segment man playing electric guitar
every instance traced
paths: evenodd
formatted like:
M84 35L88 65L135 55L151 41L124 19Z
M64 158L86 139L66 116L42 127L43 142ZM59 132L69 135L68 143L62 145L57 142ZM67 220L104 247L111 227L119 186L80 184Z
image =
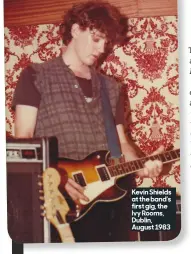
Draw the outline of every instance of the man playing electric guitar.
M124 16L113 6L107 3L96 1L77 4L66 13L61 28L63 40L66 47L60 56L47 62L40 64L31 64L22 72L13 99L13 108L15 108L15 137L27 138L43 136L56 136L59 144L59 156L62 158L67 158L75 160L82 160L93 152L103 150L111 150L108 143L107 122L104 117L109 115L103 112L103 102L105 102L101 94L103 82L105 84L107 95L109 99L110 107L115 123L115 129L120 144L119 148L124 155L127 161L139 159L136 152L125 135L124 128L124 118L123 114L124 102L123 94L120 91L120 86L112 79L104 75L98 73L95 66L103 55L110 52L115 44L121 44L126 37L127 24ZM85 216L80 220L71 224L71 227L77 242L91 242L128 241L129 215L128 197L126 196L117 202L105 203L103 204L99 203ZM89 201L84 192L85 188L69 177L64 189L77 205L80 200ZM154 177L159 175L162 170L162 162L158 159L144 162L144 168L136 173L141 177ZM159 147L155 154L159 153L163 151L163 147Z

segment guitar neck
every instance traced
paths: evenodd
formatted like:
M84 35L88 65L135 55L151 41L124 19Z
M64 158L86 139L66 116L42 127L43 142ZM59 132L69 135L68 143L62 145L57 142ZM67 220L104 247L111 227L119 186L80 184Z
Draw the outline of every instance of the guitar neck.
M132 161L118 164L119 165L109 166L108 169L112 177L126 174L130 174L138 171L144 168L144 165L146 161L151 160L159 160L163 162L163 164L170 163L168 162L173 162L179 159L180 157L180 149L175 149L177 150L167 151L163 153L146 157L141 158L137 160Z
M69 224L59 224L58 226L57 224L57 229L58 231L62 242L74 243L75 241L74 237Z
M44 200L45 200L44 204L44 208L46 212L46 218L52 223L59 233L62 242L75 242L70 226L66 221L66 217L68 212L69 212L69 207L64 197L58 189L59 184L60 185L61 181L61 177L58 171L54 168L48 168L44 171L43 176L43 182Z

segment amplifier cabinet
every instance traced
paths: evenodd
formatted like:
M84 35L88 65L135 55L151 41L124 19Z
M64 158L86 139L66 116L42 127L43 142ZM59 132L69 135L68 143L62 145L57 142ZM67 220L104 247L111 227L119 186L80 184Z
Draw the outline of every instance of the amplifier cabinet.
M45 169L50 166L54 167L57 163L58 153L57 140L54 136L50 138L22 139L12 139L14 138L7 139L6 147L7 165L7 201L8 223L8 233L13 241L19 243L44 243L51 242L50 224L42 214L42 209L43 201L39 197L43 195L42 190L42 174Z

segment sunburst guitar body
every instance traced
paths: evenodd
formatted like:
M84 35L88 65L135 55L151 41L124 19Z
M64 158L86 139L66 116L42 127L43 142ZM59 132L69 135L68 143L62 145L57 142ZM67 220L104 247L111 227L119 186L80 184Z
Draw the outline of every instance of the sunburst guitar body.
M62 175L62 171L65 176L65 170L67 173L69 178L71 178L83 187L84 187L84 194L88 197L89 201L79 200L81 202L75 206L75 210L71 211L68 217L68 221L75 221L79 220L83 216L92 208L95 203L100 202L111 202L116 201L120 199L125 196L126 192L118 187L115 183L116 181L116 177L111 177L108 171L107 167L110 163L110 157L108 151L100 151L92 154L83 160L78 161L68 159L60 160L58 165L59 169L60 174Z

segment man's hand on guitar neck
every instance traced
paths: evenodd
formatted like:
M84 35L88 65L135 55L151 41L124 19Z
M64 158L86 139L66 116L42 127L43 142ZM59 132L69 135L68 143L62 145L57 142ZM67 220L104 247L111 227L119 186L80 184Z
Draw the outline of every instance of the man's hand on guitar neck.
M125 157L125 160L128 161L136 160L142 156L139 157L137 154L137 148L135 148L130 139L126 136L124 126L121 124L120 124L116 126L118 134L121 147L122 153ZM157 160L151 161L153 160L150 160L145 163L145 168L137 172L137 175L141 177L157 177L161 172L163 168L163 164L161 161ZM150 155L155 155L163 152L165 147L161 146L152 154Z
M145 164L145 168L139 171L138 171L137 175L141 177L155 177L159 176L159 175L162 171L163 167L163 163L159 160L148 160ZM164 147L162 146L160 146L156 151L151 154L151 156L154 155L160 154L160 153L164 152Z
M84 188L78 184L72 179L68 178L68 180L65 186L65 189L69 195L73 200L74 202L78 203L79 201L79 199L81 199L85 201L89 201L89 200L84 194Z
M159 175L162 171L163 167L163 163L159 160L148 160L145 164L145 168L144 168L136 173L138 176L143 177L150 177L150 178L159 176ZM136 154L132 147L130 147L128 143L123 143L122 145L121 143L122 153L124 154L126 162L127 161L137 160L139 158ZM164 147L162 146L160 146L155 152L150 155L154 155L159 154L163 152L164 152Z

